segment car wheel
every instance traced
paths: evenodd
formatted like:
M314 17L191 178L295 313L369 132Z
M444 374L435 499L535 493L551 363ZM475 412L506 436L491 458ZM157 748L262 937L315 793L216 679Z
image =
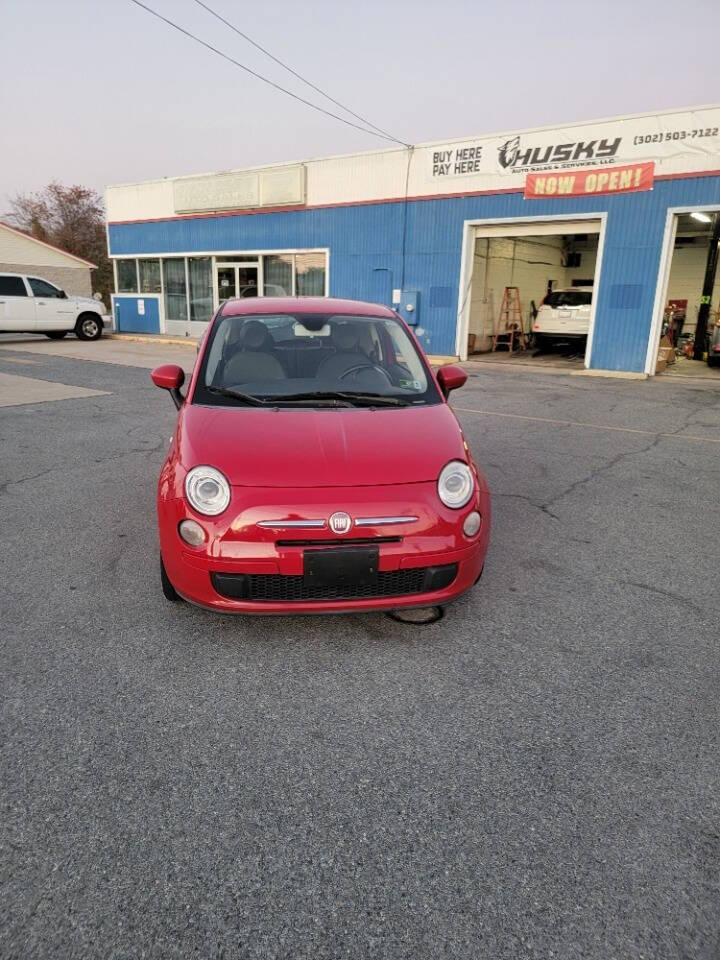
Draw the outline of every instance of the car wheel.
M102 334L102 322L98 315L94 313L83 313L78 319L75 328L75 332L78 338L82 340L98 340Z
M52 332L46 332L46 336L51 339L63 339L66 335L67 331L54 331Z
M161 583L163 595L168 601L175 602L180 600L181 598L173 586L169 579L161 556L160 561L160 565Z

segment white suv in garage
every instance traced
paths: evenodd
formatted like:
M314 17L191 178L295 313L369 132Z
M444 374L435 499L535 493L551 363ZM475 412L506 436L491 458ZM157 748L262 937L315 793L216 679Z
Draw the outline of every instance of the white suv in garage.
M589 330L593 288L589 286L554 290L544 298L533 324L534 345L540 349L551 346L552 342L556 341L586 338Z
M64 291L48 281L38 277L20 274L0 273L0 332L43 333L52 339L58 339L73 331L82 340L96 340L102 335L103 327L111 321L104 311L104 305L98 300L67 295Z

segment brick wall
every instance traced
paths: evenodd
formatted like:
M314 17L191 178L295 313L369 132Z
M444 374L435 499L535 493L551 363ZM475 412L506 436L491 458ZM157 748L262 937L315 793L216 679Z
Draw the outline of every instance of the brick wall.
M0 272L25 274L36 276L47 280L65 290L68 295L84 296L88 297L92 296L90 269L86 267L70 267L46 266L35 268L31 266L0 262Z

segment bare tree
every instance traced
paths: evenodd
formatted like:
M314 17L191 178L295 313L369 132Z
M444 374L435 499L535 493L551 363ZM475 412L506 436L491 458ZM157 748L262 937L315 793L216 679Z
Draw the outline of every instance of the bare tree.
M98 269L92 272L93 290L101 293L108 306L113 286L112 267L107 254L104 207L100 194L95 190L78 185L65 186L54 180L40 191L26 194L17 194L10 199L10 209L5 216L6 220L36 238L53 244L75 255L96 263Z

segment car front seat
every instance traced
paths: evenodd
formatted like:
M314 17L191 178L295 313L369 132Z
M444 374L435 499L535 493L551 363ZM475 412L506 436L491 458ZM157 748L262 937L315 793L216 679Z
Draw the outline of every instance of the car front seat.
M225 346L228 352L235 346L235 351L228 358L223 369L223 382L226 387L255 381L285 379L285 373L281 364L273 352L273 341L265 324L256 320L249 320L242 325L237 336Z
M357 366L368 366L371 362L367 355L363 352L359 346L361 331L358 323L351 323L334 324L331 336L331 342L336 352L323 360L317 372L317 378L339 379L348 371Z

